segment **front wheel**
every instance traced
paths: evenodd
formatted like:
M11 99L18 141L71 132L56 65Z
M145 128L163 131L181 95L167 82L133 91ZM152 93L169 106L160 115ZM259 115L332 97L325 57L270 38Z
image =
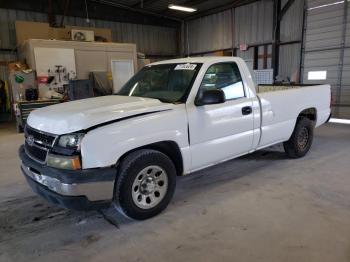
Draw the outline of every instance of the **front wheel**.
M176 184L176 170L174 165L170 158L161 152L154 150L143 149L134 152L127 156L122 162L119 169L119 177L116 183L114 200L119 211L123 214L131 218L138 220L142 220L147 219L156 215L163 211L167 207L171 200L175 190Z
M299 118L296 124L295 128L291 137L289 140L283 143L284 148L287 155L291 158L299 158L305 156L310 149L313 141L314 122L309 119L305 117L301 117L303 118Z

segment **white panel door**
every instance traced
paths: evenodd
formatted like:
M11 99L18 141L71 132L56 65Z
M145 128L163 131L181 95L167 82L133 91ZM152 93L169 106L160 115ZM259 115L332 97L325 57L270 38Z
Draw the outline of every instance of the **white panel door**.
M114 93L117 93L122 87L134 74L134 69L133 60L111 60L111 65L113 81L113 89Z

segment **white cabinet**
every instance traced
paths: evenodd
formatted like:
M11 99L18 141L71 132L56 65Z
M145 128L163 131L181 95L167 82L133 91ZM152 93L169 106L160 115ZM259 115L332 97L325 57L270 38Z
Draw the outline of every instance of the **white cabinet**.
M19 48L19 53L21 60L26 61L31 68L35 70L41 70L41 64L45 59L58 61L63 64L67 62L72 63L71 59L74 59L77 79L88 79L90 71L104 71L112 73L112 76L116 77L113 82L116 85L115 90L119 90L122 84L123 84L137 71L137 59L136 44L131 44L113 43L87 42L69 41L53 40L29 39L22 44ZM34 49L38 48L43 48L46 50L44 60L36 61ZM68 49L73 50L71 55L67 55L59 56L57 50L64 50ZM65 60L61 62L61 58Z

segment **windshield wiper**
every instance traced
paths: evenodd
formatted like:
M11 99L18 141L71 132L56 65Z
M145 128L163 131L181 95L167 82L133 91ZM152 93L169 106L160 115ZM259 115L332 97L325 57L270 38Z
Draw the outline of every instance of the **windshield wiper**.
M169 100L161 98L155 98L153 99L157 99L163 103L175 103L173 101L169 101Z
M156 99L162 102L163 103L170 103L175 104L176 102L162 98L153 97L141 96L134 96L136 97L147 98ZM124 96L128 96L128 95L116 93L112 94L115 95Z

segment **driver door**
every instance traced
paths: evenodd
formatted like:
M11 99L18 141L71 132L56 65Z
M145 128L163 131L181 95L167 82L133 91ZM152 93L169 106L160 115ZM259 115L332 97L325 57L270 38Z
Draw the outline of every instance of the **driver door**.
M253 126L254 122L252 109L253 105L252 99L246 97L242 79L237 64L233 62L218 63L210 66L206 72L199 89L200 92L206 89L220 89L224 91L226 99L225 103L209 105L199 106L192 105L188 107L189 130L190 138L190 147L192 159L192 171L223 161L248 152L252 149L253 137Z

